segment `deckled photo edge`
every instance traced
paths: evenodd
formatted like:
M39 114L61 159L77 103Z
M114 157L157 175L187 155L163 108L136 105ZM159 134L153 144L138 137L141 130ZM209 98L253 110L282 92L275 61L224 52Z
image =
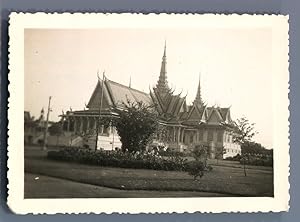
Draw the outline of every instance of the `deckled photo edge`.
M276 212L289 210L289 189L290 185L288 180L290 159L289 158L289 112L288 108L289 104L288 96L289 88L288 57L288 16L278 15L267 15L266 17L274 19L274 24L270 21L268 25L277 30L280 36L280 31L284 30L280 37L279 42L287 45L281 45L279 52L284 53L277 56L276 61L282 61L277 68L281 71L277 71L275 75L275 84L273 88L274 125L283 126L283 130L273 127L274 138L277 134L279 138L274 140L274 143L280 147L286 147L286 151L274 149L274 198L263 198L259 197L253 198L220 198L143 198L121 199L117 198L91 199L87 198L81 199L24 199L24 143L23 139L24 135L23 129L24 121L23 117L24 101L24 29L29 28L49 28L46 21L53 20L58 18L64 20L63 16L67 17L65 20L69 22L73 20L67 28L83 28L83 24L76 25L75 20L90 16L94 18L105 16L108 22L110 16L124 16L123 24L126 26L126 22L133 23L132 16L137 17L152 16L159 21L159 15L125 14L121 15L111 14L87 14L75 13L74 15L68 14L53 14L39 13L35 14L25 13L12 13L10 17L9 35L10 39L9 44L9 91L10 95L9 99L8 122L9 135L8 142L8 182L8 205L13 212L23 214L32 213L36 214L45 213L135 213L167 213L176 212L180 213L187 212L191 213L196 212L210 212L214 213L227 212ZM187 16L198 17L198 15L191 15L187 14L183 15L171 15L163 14L170 21L177 16ZM231 15L214 15L210 14L210 17L228 17ZM46 22L42 25L37 22L39 16L43 17L41 21ZM233 206L221 205L229 201L232 201ZM96 28L98 24L92 24L88 28ZM252 15L244 15L251 19ZM280 20L280 28L276 23ZM114 22L113 28L116 28L116 23ZM265 15L256 15L261 18ZM103 26L109 27L109 23ZM126 20L127 16L132 18ZM146 204L143 207L141 202ZM67 25L63 21L62 25ZM261 203L256 203L258 199ZM101 25L97 28L103 28ZM243 15L239 15L242 19ZM34 23L33 27L30 23Z

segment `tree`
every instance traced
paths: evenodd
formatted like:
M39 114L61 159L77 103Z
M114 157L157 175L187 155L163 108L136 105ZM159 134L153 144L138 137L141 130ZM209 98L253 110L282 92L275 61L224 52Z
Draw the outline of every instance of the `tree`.
M127 103L123 103L123 109L118 109L114 110L118 113L118 118L113 119L112 123L116 128L119 136L122 143L122 150L132 152L141 151L145 151L146 147L153 137L153 134L157 131L158 125L158 116L152 106L147 105L142 102L132 102L127 99Z
M79 135L83 140L83 148L90 148L87 142L88 142L89 139L95 136L95 132L94 132L95 130L94 129L90 129L90 130L83 131L78 133L77 135ZM72 140L71 141L70 146L72 145ZM72 139L72 135L71 138Z
M241 145L252 141L253 136L255 136L258 132L254 130L255 123L250 123L248 119L246 117L242 117L242 118L236 120L235 126L236 130L236 132L234 135L234 142L241 144Z
M233 136L233 141L240 144L242 148L244 146L247 146L252 140L253 136L254 136L258 133L254 128L255 123L250 123L248 119L245 117L243 117L239 119L238 118L235 124L236 132ZM242 153L241 158L244 168L244 175L247 176L246 169L246 162L249 157L248 154Z
M59 144L59 138L63 133L62 122L58 122L54 123L50 128L49 126L49 131L50 135L56 136L57 137L56 146Z
M193 156L195 159L195 161L193 161L189 162L187 166L187 170L190 175L194 176L194 180L198 180L197 179L198 176L200 178L204 176L204 171L211 171L212 169L212 167L207 165L208 153L208 147L206 147L202 145L197 145L192 152Z

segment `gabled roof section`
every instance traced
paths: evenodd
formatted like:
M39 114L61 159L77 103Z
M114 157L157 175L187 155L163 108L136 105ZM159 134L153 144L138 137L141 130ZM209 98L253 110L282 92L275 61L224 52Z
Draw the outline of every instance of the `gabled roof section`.
M192 120L200 120L201 118L201 114L195 105L194 104L189 112L187 119Z
M122 106L122 103L128 104L127 103L128 100L132 102L139 102L141 101L147 105L153 105L150 95L141 91L134 89L116 82L107 79L105 82L112 99L114 104L117 106Z
M142 101L143 102L147 105L149 105L153 104L150 95L146 93L140 91L126 86L115 82L108 79L104 79L104 84L101 83L103 82L99 80L92 95L87 106L90 109L99 109L101 101L102 92L102 84L104 88L103 92L103 96L102 105L103 109L108 108L112 106L122 106L123 103L127 104L127 101L136 102Z
M159 111L162 115L163 116L168 119L180 119L181 115L179 115L179 113L186 112L186 105L185 100L186 102L186 97L182 97L180 96L181 94L176 95L172 94L175 92L170 89L166 92L162 92L157 88L153 88L153 91L149 92L153 100L158 106Z
M212 107L209 115L207 119L207 122L210 123L220 123L224 122L224 121L218 109L213 107Z
M99 80L88 103L87 108L92 109L99 109L101 102L102 99L102 108L106 109L113 105L113 102L110 96L106 87L105 82L102 84L102 81ZM103 91L103 97L101 100L102 94L102 86L103 86L104 90Z
M226 119L227 111L227 109L225 108L220 108L218 109L224 121Z
M152 100L152 101L155 105L155 107L156 107L159 114L162 114L163 112L162 106L161 105L154 93L156 92L152 92L150 89L150 96Z

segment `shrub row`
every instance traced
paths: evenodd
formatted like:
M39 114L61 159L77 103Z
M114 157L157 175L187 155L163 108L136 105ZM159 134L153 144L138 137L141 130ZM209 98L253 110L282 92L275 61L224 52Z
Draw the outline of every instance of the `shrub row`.
M249 165L264 166L273 166L273 160L272 156L259 155L247 154L242 158L242 156L238 154L239 155L237 155L233 157L229 157L225 159L227 160L238 161L243 165L245 160L245 164Z
M172 156L174 156L187 157L192 155L189 153L180 152L176 151L172 151L166 150L168 151L158 151L159 155L164 156L169 156L167 157Z
M187 160L179 156L175 156L168 158L163 158L163 157L147 153L139 153L133 154L128 152L114 151L95 151L87 149L73 148L67 148L57 151L48 151L47 158L54 160L67 161L103 166L107 166L124 168L147 169L159 170L174 171L185 171L188 167Z
M273 158L259 157L251 156L249 156L245 158L245 160L245 164L249 165L262 166L273 166ZM243 164L244 162L243 162L244 160L240 159L240 163Z

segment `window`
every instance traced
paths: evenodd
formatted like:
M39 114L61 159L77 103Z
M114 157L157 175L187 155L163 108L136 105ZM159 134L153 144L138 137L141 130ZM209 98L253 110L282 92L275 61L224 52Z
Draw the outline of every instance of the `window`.
M103 134L107 136L109 136L109 131L110 127L106 125L104 125L103 128Z

